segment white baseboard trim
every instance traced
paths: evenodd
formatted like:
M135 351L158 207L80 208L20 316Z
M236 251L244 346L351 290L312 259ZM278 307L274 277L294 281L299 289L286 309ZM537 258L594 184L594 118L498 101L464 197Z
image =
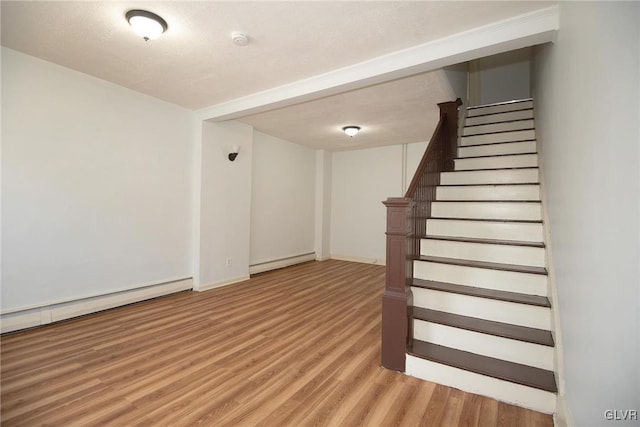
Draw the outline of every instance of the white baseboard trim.
M310 253L288 257L276 260L258 263L249 266L249 274L256 274L268 271L286 267L305 262L312 261L316 261L316 255L314 251Z
M366 258L351 256L335 254L331 254L330 257L332 259L345 261L362 263L380 265L385 266L387 261L378 259Z
M237 283L249 280L251 276L247 275L242 276L238 276L238 277L201 285L194 289L194 291L201 292L207 291L213 289L226 286Z
M0 317L0 333L6 333L43 325L80 316L161 296L192 289L193 285L192 278L148 286L141 288L118 292L56 304L5 313Z

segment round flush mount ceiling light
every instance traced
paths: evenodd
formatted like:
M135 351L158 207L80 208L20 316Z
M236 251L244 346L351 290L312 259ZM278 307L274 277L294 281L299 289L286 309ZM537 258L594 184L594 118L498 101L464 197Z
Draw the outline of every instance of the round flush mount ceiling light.
M355 126L351 125L350 126L346 126L341 129L350 137L352 137L355 135L359 132L361 128L359 126Z
M151 12L143 10L131 10L126 13L125 17L131 26L133 31L139 36L143 38L145 41L157 39L166 31L168 27L166 21L159 16Z
M238 46L246 46L249 42L248 36L246 34L242 32L237 31L232 33L231 37L234 44Z

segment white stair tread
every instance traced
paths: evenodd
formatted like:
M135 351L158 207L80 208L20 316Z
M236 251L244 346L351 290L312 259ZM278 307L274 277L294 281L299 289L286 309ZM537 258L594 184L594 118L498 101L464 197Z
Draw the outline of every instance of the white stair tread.
M432 203L431 208L431 213L433 217L444 218L463 218L478 219L501 220L518 220L533 221L542 220L541 207L539 202L506 202L502 201L496 202L472 201L454 202L456 201L437 201Z
M463 329L455 327L413 318L413 337L418 340L474 353L495 358L548 370L553 370L553 347L501 337Z
M458 147L458 158L472 157L511 154L535 153L537 150L536 141L521 141L519 142L510 142L504 143L483 145L463 147Z
M467 117L465 121L465 125L475 125L493 123L516 120L527 119L534 117L532 108L523 110L508 112L497 113L485 115L481 115L473 117Z
M506 121L508 122L493 123L477 125L466 125L463 130L463 136L475 135L480 134L499 132L528 129L533 129L534 127L533 119L525 119L527 120Z
M490 169L517 168L521 168L538 167L538 159L537 154L516 154L514 155L508 155L466 158L459 158L454 160L456 171Z
M556 411L556 394L551 392L472 372L425 359L408 354L406 358L406 374L414 377L459 389L464 391L489 397L512 404L532 409L544 413L551 414Z
M481 115L492 114L533 108L533 101L529 99L525 100L521 100L505 102L471 107L467 107L467 117L473 117Z
M486 170L447 172L442 172L440 176L440 181L441 185L454 185L477 184L496 184L539 183L539 173L537 168L524 168L522 169Z
M460 139L460 144L464 146L497 143L531 140L535 139L535 130L518 130L516 131L512 131L497 133L477 135L467 136L462 136Z
M477 267L458 265L422 260L414 260L414 278L474 287L493 290L540 296L547 296L547 275L503 270L497 270Z
M431 239L427 237L420 242L420 254L426 256L478 261L526 266L545 267L545 249L537 247L517 246L498 244L476 243Z
M549 308L496 300L468 295L458 294L416 287L412 287L413 301L413 306L422 308L497 322L544 330L550 330L551 320L551 312Z
M540 200L540 187L536 184L531 185L489 185L467 186L440 186L436 188L436 200L478 200Z
M543 227L541 223L524 223L477 221L429 218L426 224L426 234L441 236L503 240L538 242L543 242Z

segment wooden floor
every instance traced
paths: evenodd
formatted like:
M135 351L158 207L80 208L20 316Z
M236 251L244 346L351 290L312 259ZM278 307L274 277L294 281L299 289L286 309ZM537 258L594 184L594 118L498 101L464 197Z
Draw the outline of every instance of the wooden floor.
M1 338L1 423L7 426L88 426L92 425L139 426L307 426L397 426L431 425L436 426L552 426L552 417L381 369L380 365L380 310L385 267L331 260L308 263L256 276L247 282L202 293L187 292L7 336Z

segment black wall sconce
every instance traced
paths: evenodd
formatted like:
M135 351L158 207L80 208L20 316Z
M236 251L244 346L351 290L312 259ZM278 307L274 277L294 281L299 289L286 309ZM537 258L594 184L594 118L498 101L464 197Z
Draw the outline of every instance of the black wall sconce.
M240 149L241 148L237 145L235 145L231 147L231 150L228 155L228 159L233 162L237 157L239 153Z

